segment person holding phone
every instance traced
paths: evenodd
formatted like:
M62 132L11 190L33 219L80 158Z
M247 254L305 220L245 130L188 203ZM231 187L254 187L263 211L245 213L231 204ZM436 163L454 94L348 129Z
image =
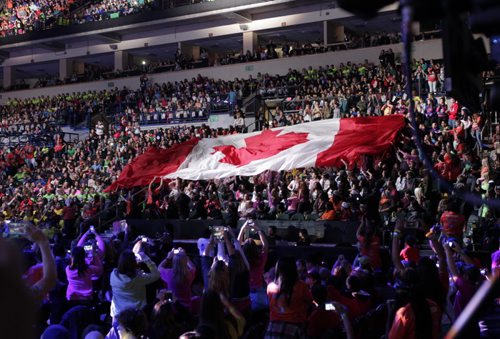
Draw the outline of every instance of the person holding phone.
M104 240L95 229L95 228L92 224L87 231L82 235L77 244L77 246L84 246L90 236L94 237L96 241L97 247L96 253L100 258L102 261L104 258L105 252L105 248L106 248Z
M21 254L13 242L0 238L0 270L2 278L0 281L0 313L0 332L2 338L30 338L35 337L35 328L37 307L46 296L48 292L52 290L57 281L57 272L55 263L47 236L39 229L28 222L24 232L24 237L39 247L41 253L43 268L43 277L30 287L25 284L23 280L23 273L21 269L23 267Z
M253 310L261 309L267 307L267 300L264 286L264 281L263 277L268 255L269 245L267 238L262 230L257 225L254 220L248 219L239 231L238 240L242 247L245 257L248 261L250 269L250 295ZM261 244L260 248L252 238L245 239L245 235L250 233L252 228L258 234Z
M458 317L477 291L482 281L480 269L476 266L474 262L466 253L457 242L448 241L444 246L449 272L454 285L456 286L457 290L453 303L453 308L456 318ZM460 259L464 264L462 269L460 271L457 267L454 256L455 253L459 255Z
M400 239L404 231L406 222L404 219L398 219L392 234L392 261L395 269L395 273L398 284L396 288L400 306L396 311L392 325L389 334L389 339L406 338L439 338L440 330L440 321L442 313L440 282L436 267L432 265L433 271L426 268L426 263L423 259L417 264L417 268L409 267L405 267L401 261L400 254ZM435 286L430 290L428 286Z
M102 263L100 257L95 251L91 250L91 258L90 265L87 261L87 254L84 248L80 246L76 246L71 252L71 263L66 268L66 274L68 282L68 287L66 293L67 300L77 303L82 302L90 302L93 298L93 293L92 276L100 276L102 272Z
M341 323L339 315L335 311L335 305L332 303L327 303L327 291L325 286L319 284L313 286L311 289L311 293L313 298L314 308L308 318L307 334L309 338L321 338L326 332L333 335L333 331L340 329Z
M191 287L196 274L196 267L185 252L183 248L174 249L170 251L165 259L160 263L159 268L161 278L167 286L167 289L172 291L174 299L191 311L191 297L192 299Z
M143 252L135 253L129 250L125 250L120 256L117 268L112 271L110 278L110 283L113 294L110 315L115 320L122 311L131 307L136 308L144 308L146 305L146 285L154 282L160 278L160 273L155 263ZM136 256L149 268L150 274L138 269Z

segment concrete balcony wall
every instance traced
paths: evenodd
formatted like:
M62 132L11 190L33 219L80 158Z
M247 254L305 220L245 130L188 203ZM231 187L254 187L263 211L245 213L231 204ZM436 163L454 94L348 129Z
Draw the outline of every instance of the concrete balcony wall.
M315 68L332 64L336 65L350 61L356 63L364 62L365 58L370 62L378 63L378 58L381 50L391 48L398 58L401 54L403 48L402 44L389 45L342 51L338 51L319 54L301 56L246 63L173 72L159 73L149 75L149 79L155 83L172 82L195 77L199 74L205 77L226 80L232 80L236 78L248 78L251 74L254 78L258 73L281 74L286 74L289 68L294 69L300 69L311 66ZM68 93L95 90L99 91L116 87L121 88L126 87L135 89L139 88L139 76L74 84L0 93L0 104L6 102L8 98L25 98L43 96L51 96L61 93ZM443 58L441 39L422 41L413 43L413 58L438 59Z

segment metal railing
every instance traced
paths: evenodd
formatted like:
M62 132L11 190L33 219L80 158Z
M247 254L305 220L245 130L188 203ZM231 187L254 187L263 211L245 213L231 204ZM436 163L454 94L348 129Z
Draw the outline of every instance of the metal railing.
M93 220L97 220L97 225L98 229L102 232L103 228L109 225L113 222L116 221L119 216L118 207L124 202L119 200L102 210L92 217ZM130 196L129 199L133 199L136 196L146 191L149 188L146 186L141 189ZM112 218L104 219L108 213L114 209L115 212ZM142 204L145 200L139 202Z

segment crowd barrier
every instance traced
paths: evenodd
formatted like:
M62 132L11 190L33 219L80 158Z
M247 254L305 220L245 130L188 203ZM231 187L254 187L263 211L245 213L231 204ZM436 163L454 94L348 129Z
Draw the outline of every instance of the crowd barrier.
M319 261L325 261L332 264L341 254L352 263L358 254L358 250L356 246L338 246L327 244L313 244L310 246L298 246L292 245L270 246L268 257L268 263L266 266L268 269L274 265L278 258L287 257L307 259L308 258L315 258ZM195 240L177 240L173 242L175 247L182 247L195 262L199 255L199 251Z
M306 229L309 235L314 239L319 239L324 243L330 243L334 244L343 243L348 243L353 244L357 242L356 234L358 222L330 221L316 221L294 220L258 220L256 222L260 228L266 232L270 226L276 227L278 235L283 238L292 237L300 229ZM245 221L241 219L238 223L238 229L242 226Z
M352 244L356 243L356 233L358 222L324 221L305 221L283 220L259 220L255 223L267 234L269 226L275 226L277 230L277 234L284 239L293 238L300 229L306 229L311 237L325 243L335 244L346 243ZM224 225L223 220L189 220L157 219L153 220L135 219L127 219L127 223L133 228L135 233L151 237L155 237L167 230L172 233L175 239L197 239L201 237L210 226ZM245 221L241 219L238 223L238 230Z

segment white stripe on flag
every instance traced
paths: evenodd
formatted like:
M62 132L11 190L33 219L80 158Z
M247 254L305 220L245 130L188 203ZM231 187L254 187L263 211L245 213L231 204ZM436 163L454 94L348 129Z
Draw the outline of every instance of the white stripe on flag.
M279 135L283 135L291 132L300 133L308 133L307 142L296 145L268 158L256 160L242 166L237 166L219 161L226 156L220 152L214 153L214 147L231 145L237 148L244 147L246 138L258 135L262 132L256 132L244 134L238 134L217 138L203 139L196 145L191 153L177 171L167 175L166 178L178 178L193 180L203 180L241 175L246 176L256 175L267 170L277 171L298 168L306 168L315 166L317 154L329 148L332 144L339 129L340 119L330 119L273 129L281 131Z

